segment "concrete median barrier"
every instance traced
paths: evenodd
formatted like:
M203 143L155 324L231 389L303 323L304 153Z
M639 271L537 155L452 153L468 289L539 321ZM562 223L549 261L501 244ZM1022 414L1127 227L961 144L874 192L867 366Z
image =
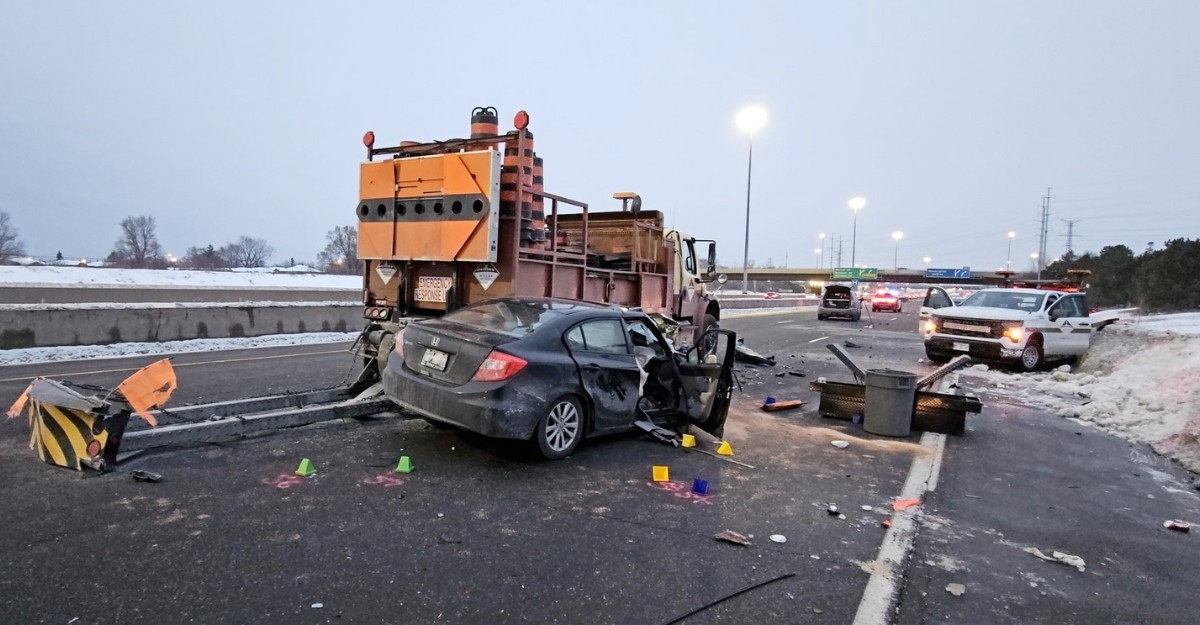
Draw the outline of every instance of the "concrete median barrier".
M252 337L277 334L356 331L364 326L361 304L351 302L270 302L252 303L137 304L119 307L83 304L68 304L49 306L13 305L0 307L0 349L114 344L126 342L157 342L206 338Z

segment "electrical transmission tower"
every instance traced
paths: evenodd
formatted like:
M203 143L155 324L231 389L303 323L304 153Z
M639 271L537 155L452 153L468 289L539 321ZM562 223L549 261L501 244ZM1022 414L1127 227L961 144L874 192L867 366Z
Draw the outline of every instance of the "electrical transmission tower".
M1073 256L1074 225L1082 220L1076 219L1072 220L1062 219L1060 220L1067 224L1066 245L1066 254L1069 256Z

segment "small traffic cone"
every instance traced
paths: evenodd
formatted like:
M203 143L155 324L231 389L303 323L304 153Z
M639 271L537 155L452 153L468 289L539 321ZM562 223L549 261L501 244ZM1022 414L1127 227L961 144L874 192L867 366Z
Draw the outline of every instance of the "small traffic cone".
M658 482L665 482L669 481L669 468L666 466L653 466L652 471L653 481Z
M690 448L696 446L696 439L694 435L690 434L683 434L682 439L681 446L685 448Z
M316 474L315 468L311 460L307 458L303 458L295 472L296 475L304 477L309 477Z
M727 441L723 441L718 448L717 453L724 456L734 456L731 445Z
M400 457L399 461L394 472L399 473L411 473L413 470L412 462L410 457L406 455Z

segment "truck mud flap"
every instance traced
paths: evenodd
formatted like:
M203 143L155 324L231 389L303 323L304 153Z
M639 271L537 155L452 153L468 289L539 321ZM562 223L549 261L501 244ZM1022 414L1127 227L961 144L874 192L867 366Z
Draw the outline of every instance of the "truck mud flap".
M967 413L981 413L982 402L976 396L938 393L927 391L916 391L912 429L945 434L962 435L965 430L965 420ZM810 390L820 393L818 412L822 417L849 421L863 414L865 402L865 386L861 384L830 382L811 382Z

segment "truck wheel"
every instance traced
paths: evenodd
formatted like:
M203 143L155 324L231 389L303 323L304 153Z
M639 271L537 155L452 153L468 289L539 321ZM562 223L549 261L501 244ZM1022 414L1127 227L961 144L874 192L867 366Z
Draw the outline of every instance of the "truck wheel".
M584 436L585 418L583 408L577 399L568 395L560 398L551 403L549 409L539 422L534 435L535 442L539 451L544 458L554 460L564 458L574 451Z
M1021 354L1020 363L1020 369L1025 372L1035 371L1044 364L1044 353L1042 347L1040 336L1031 337Z
M950 360L949 358L943 355L932 352L927 346L926 348L926 357L930 362L938 364L944 364Z

